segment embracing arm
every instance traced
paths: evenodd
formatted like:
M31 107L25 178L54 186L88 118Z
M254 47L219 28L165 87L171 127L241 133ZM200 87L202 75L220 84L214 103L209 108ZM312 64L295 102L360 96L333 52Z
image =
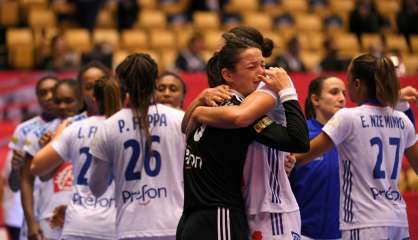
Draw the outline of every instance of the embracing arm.
M52 146L52 142L50 142L37 153L33 159L30 168L32 174L39 176L43 176L48 174L52 172L58 167L62 164L63 160L60 155L56 152Z
M112 175L110 163L106 161L104 161L93 156L92 168L91 172L92 171L89 182L89 187L91 191L95 197L99 197L104 194L109 184L109 177Z
M283 126L276 123L268 117L264 117L256 122L251 127L257 132L255 140L263 144L277 149L283 151L298 153L303 152L307 152L309 149L309 137L306 122L300 106L297 100L284 101L283 105L285 110L286 122L286 126Z
M296 164L298 165L302 165L306 164L312 160L322 155L326 152L328 151L334 146L332 141L329 137L328 135L323 132L322 131L319 135L310 141L310 148L309 152L301 154L295 154L296 160Z
M415 143L415 144L405 150L405 154L407 158L409 161L411 168L416 172L414 173L418 174L418 142Z

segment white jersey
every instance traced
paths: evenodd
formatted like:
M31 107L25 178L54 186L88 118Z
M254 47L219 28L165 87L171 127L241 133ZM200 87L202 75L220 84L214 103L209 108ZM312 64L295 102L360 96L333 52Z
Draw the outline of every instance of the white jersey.
M18 125L15 130L9 143L9 148L13 150L22 151L24 146L27 142L25 141L28 134L30 132L34 129L38 128L42 125L46 123L46 122L42 117L38 116L36 116Z
M123 109L104 121L100 127L91 147L91 155L101 160L110 162L115 182L115 195L117 211L116 223L117 235L119 239L134 237L169 236L175 236L176 228L182 212L184 195L183 186L183 163L185 147L185 137L181 131L181 121L185 112L160 104L149 106L148 117L152 142L150 153L145 155L144 142L144 133L140 131L139 120L133 117L131 109Z
M106 119L101 116L94 116L72 124L65 129L59 139L52 142L52 147L62 158L71 162L73 166L73 173L74 177L71 203L67 207L62 237L65 238L69 236L92 237L103 239L115 239L115 225L116 211L114 197L114 182L112 181L105 193L100 198L95 198L92 194L88 186L88 180L91 174L90 168L92 160L92 156L89 150L90 144L97 131L98 123Z
M323 131L329 136L337 147L340 161L340 229L345 230L368 227L386 226L403 227L408 227L405 203L398 188L399 176L402 158L405 149L416 143L417 139L414 127L405 114L387 107L364 105L357 107L338 111L324 127Z
M291 188L284 166L285 157L289 154L266 146L257 142L253 142L249 145L244 166L244 171L243 176L244 180L243 193L247 210L247 214L252 215L264 212L275 213L291 212L300 210ZM271 90L262 82L256 91L261 91L271 95L277 102L276 107L267 114L279 124L286 126L286 120L283 106L280 102L277 94Z

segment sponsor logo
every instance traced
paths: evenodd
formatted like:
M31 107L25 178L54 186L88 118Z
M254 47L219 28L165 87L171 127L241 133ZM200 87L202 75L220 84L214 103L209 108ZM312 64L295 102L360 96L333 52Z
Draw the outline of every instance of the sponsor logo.
M145 205L149 204L152 200L163 198L167 198L167 189L164 187L157 187L155 188L151 186L147 185L143 185L138 191L128 191L126 190L122 191L122 196L123 204L130 202L130 203L137 200L140 205Z
M204 131L205 131L206 125L201 125L197 130L196 128L193 138L195 142L198 142L200 140L203 135Z
M402 197L401 193L398 191L390 187L386 190L384 189L379 189L374 187L370 187L370 190L374 200L387 199L385 200L394 201L401 201Z
M185 158L185 169L197 168L202 169L203 162L200 156L195 156L197 155L192 154L189 148L186 149Z
M54 192L55 193L65 191L72 191L73 176L72 171L72 166L70 163L66 162L59 167L53 178Z
M113 198L108 198L102 197L100 198L96 198L89 193L88 195L84 196L83 196L78 193L74 193L72 199L73 203L77 205L82 205L80 206L99 208L99 207L104 208L108 208L115 207L115 199Z

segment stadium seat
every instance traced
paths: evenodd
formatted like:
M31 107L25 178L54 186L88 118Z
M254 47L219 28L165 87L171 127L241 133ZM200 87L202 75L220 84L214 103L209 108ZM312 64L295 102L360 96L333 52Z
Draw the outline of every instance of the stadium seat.
M335 45L342 57L346 57L351 58L357 55L358 55L359 49L360 51L359 44L357 38L354 34L350 33L342 33L334 36Z
M302 51L300 55L302 61L308 70L309 71L316 71L319 64L322 58L321 54L317 53L319 52L306 51Z
M12 28L7 30L6 37L6 44L8 48L9 52L9 63L12 67L20 69L29 69L34 67L34 42L31 30L29 29L22 29Z
M308 4L307 1L303 0L283 0L282 3L283 10L292 14L294 14L302 12L307 12L308 8Z
M320 17L316 15L312 14L296 14L295 17L295 25L298 31L301 32L320 32L322 29L322 21Z
M171 50L176 49L175 39L175 35L172 31L168 30L165 30L158 29L154 30L150 30L150 44L152 49L160 51L161 50Z
M416 55L404 55L403 58L402 58L406 68L406 73L409 74L417 74L418 72L418 55L414 54Z
M361 40L362 50L367 52L371 45L372 46L377 46L382 44L382 39L380 35L376 33L363 33L361 36Z
M193 27L198 30L204 29L205 30L212 29L217 30L219 29L221 24L220 25L219 15L215 12L202 11L198 11L193 14Z
M140 5L142 9L147 10L152 9L156 9L158 6L158 2L160 1L156 0L138 0L138 4Z
M89 33L88 30L84 29L67 29L64 34L64 37L68 47L77 52L83 52L81 53L89 52L91 49L91 38Z
M147 33L145 31L137 29L133 29L135 30L125 30L122 32L120 37L121 47L122 48L129 51L135 51L147 49L149 45L149 41Z
M207 31L202 33L204 37L205 41L206 50L214 51L219 49L223 44L222 36L223 32L224 31Z
M111 45L113 50L114 50L118 49L119 45L119 35L117 31L118 30L110 29L95 29L93 33L93 43L97 44L98 43L106 43Z
M116 27L116 23L115 18L112 11L108 9L104 8L99 12L99 13L97 17L96 26L98 28L114 28Z
M400 2L395 0L378 0L380 1L375 1L378 12L383 15L394 15L399 12L400 8Z
M114 69L129 55L129 51L123 50L116 50L118 51L114 51L113 56L112 62L113 68Z
M136 24L134 25L140 28L151 29L157 29L155 28L163 29L167 26L167 21L165 13L161 11L155 10L142 10L138 15L138 19Z
M253 12L258 10L259 5L258 0L230 0L226 6L224 8L226 12L241 12L239 13L248 12Z
M325 38L324 34L322 32L318 31L319 32L301 32L298 34L298 38L300 42L301 49L306 50L313 51L322 52L323 48L323 45Z
M159 70L160 72L170 70L174 70L175 66L175 60L177 56L177 51L173 50L167 50L165 51L161 51L160 54L160 63Z
M418 35L411 35L410 40L411 48L413 52L417 54L418 52Z
M48 28L55 27L56 25L56 19L55 14L52 10L48 9L38 8L31 8L29 12L28 21L30 27L34 29L41 28Z
M0 4L0 25L4 27L8 27L17 26L19 22L19 7L17 1L9 0L5 0L7 1L1 1Z
M384 37L386 37L386 45L387 49L397 49L405 53L409 51L409 49L406 40L403 35L393 34L388 34Z
M245 13L243 16L243 21L244 25L252 26L253 27L261 31L268 31L272 30L273 23L272 18L268 15L260 12L256 13L250 12L252 13Z
M187 28L183 29L177 29L174 31L176 36L176 48L180 50L186 47L194 31L194 29L192 28ZM204 35L204 34L207 30L202 29L200 32ZM208 31L213 31L209 29Z

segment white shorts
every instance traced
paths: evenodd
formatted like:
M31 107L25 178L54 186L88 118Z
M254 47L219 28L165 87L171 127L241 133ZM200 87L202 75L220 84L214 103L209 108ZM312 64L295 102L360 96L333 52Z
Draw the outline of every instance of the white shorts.
M362 228L350 230L342 230L342 240L360 240L367 239L367 240L371 239L376 240L409 240L409 231L407 227L372 227L368 228Z
M301 220L299 211L293 211L295 212L279 213L266 213L266 212L248 216L248 220L250 231L251 240L267 239L270 240L301 240Z

